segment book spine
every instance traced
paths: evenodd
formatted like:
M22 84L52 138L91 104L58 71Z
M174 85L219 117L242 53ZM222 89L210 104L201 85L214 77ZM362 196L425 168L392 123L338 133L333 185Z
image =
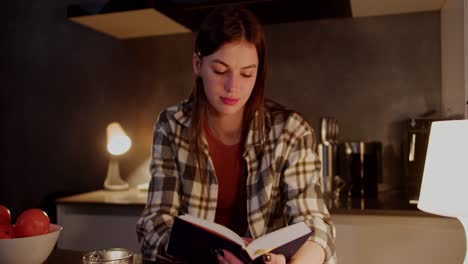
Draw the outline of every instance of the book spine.
M258 262L251 259L250 255L248 253L245 249L242 249L241 251L236 254L235 252L231 252L235 255L244 263L247 264L252 264L256 263L263 264L263 261Z

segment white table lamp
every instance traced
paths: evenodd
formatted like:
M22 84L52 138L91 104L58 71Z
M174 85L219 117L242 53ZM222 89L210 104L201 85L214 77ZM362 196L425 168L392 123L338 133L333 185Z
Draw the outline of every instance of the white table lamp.
M127 136L119 123L114 122L108 125L107 130L107 149L111 156L109 161L109 165L106 178L104 184L104 188L110 190L123 190L128 189L129 185L120 176L118 160L118 156L124 154L130 149L131 145L131 139Z
M427 212L439 215L457 218L462 224L465 231L465 239L468 239L468 136L468 120L452 120L450 121L443 121L433 122L431 128L419 200L418 208ZM467 252L463 263L468 264L468 256Z

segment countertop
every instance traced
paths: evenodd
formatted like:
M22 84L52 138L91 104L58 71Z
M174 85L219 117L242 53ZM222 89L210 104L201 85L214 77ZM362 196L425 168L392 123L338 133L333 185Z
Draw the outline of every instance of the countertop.
M360 198L342 197L339 199L327 199L327 205L331 214L346 214L369 215L384 215L407 216L430 216L434 217L435 215L424 212L418 209L416 204L410 204L403 191L399 190L391 190L393 191L380 192L377 199Z
M339 199L326 199L329 210L332 215L339 214L370 215L385 215L408 216L435 216L416 209L416 205L409 204L402 191L395 191L387 191L379 194L379 199L371 199L342 197ZM57 204L88 204L126 206L135 206L144 207L147 200L147 190L142 190L135 188L129 188L131 189L120 191L102 190L98 190L80 194L64 197L57 200Z
M56 203L65 203L98 204L121 205L126 205L145 206L147 199L147 190L142 190L135 188L131 188L127 190L116 191L110 190L98 190L75 195L65 197L57 199Z

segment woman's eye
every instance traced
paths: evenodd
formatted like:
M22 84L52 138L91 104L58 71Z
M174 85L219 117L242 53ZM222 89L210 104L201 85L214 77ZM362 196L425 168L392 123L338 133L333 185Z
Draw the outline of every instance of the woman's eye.
M227 71L227 69L223 67L213 67L212 69L215 74L221 75L226 73Z
M248 78L252 77L252 74L242 74L240 75L246 78Z

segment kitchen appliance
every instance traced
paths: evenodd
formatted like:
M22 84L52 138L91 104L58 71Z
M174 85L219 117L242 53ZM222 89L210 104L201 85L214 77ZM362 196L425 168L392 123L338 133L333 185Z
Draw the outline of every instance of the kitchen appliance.
M338 144L338 173L344 181L345 185L341 192L349 197L367 198L374 199L378 198L378 182L382 174L382 146L381 142L373 141L366 142L362 141L349 141Z
M405 134L403 144L403 158L405 173L404 185L408 201L411 204L417 204L420 192L420 188L422 179L429 137L431 125L434 121L442 120L441 118L427 117L422 117L418 118L413 118L405 121Z
M333 197L333 192L336 188L334 186L334 182L337 176L337 165L336 161L337 157L337 148L339 129L338 122L335 118L331 117L322 117L320 121L321 125L320 135L321 143L317 147L317 151L322 165L320 173L321 191L328 197Z

